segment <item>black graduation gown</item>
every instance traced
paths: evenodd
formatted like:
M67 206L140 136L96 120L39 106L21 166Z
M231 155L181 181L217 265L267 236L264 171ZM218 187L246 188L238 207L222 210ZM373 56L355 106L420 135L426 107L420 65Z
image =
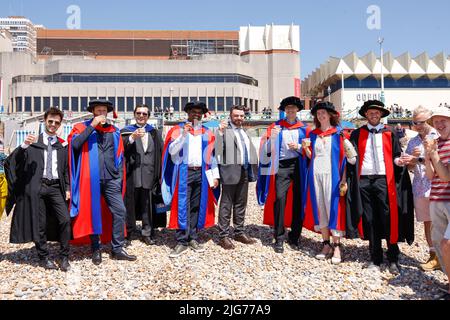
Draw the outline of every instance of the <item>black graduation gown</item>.
M411 245L414 240L414 210L412 188L409 173L406 167L399 167L394 164L394 176L397 195L398 219L398 242L406 242ZM359 237L358 226L363 216L363 210L359 185L359 156L363 156L362 151L358 150L358 142L360 138L361 130L369 131L366 125L352 132L350 139L358 153L355 166L347 163L347 177L348 189L346 201L347 201L347 224L346 229L348 238L355 238ZM401 155L401 147L398 137L391 128L385 127L382 132L390 131L392 139L392 161ZM363 234L366 228L365 219L362 219ZM383 239L389 239L390 234L385 234Z
M7 200L8 205L6 209L8 215L11 211L15 203L11 225L10 240L11 243L20 243L37 242L39 239L39 192L41 187L44 167L44 151L47 147L42 141L44 135L40 134L37 142L32 144L27 149L17 148L9 155L5 162L5 172L8 183L10 187ZM67 147L62 145L59 140L52 146L57 150L58 174L60 181L60 189L65 200L65 191L69 189L68 164L68 158ZM47 214L47 241L59 241L58 230L58 226L56 218L50 213L50 208Z
M133 131L130 131L127 126L120 131L123 139L126 170L126 186L125 205L127 209L127 214L132 221L143 220L140 211L136 211L136 205L134 199L135 194L134 193L134 174L139 163L137 159L136 143L130 144L129 141L129 137ZM152 228L166 227L167 221L167 213L156 213L156 203L162 203L162 199L160 185L162 149L162 139L161 132L156 129L152 129L149 133L154 143L154 164L156 169L153 176L154 188L150 191L151 207L149 209L152 215L151 219L152 223Z

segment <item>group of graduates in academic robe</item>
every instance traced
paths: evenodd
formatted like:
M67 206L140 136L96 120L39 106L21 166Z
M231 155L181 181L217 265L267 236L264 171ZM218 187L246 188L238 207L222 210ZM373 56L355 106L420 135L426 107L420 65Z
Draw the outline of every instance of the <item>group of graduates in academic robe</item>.
M382 238L387 242L387 257L390 273L399 274L398 258L399 254L398 242L407 241L410 245L414 239L414 211L411 184L407 168L409 158L403 156L398 137L392 129L380 121L390 114L382 102L374 100L366 101L358 113L369 121L366 125L353 131L349 138L339 125L339 114L330 102L319 102L311 110L316 128L312 131L296 118L296 113L304 108L302 102L297 97L288 97L281 102L280 109L286 113L286 118L277 122L270 126L261 141L257 190L257 198L260 205L264 205L264 223L274 226L274 250L279 253L283 253L285 238L292 249L299 250L300 245L299 241L302 227L322 233L323 242L322 251L315 256L320 260L331 259L333 264L338 264L342 261L340 237L353 238L359 237L368 240L371 260L367 268L378 268L383 261ZM290 232L285 232L285 227L290 227Z
M134 111L136 123L121 130L107 122L107 114L113 111L112 103L106 100L94 100L89 102L88 111L93 113L93 118L75 125L68 138L68 144L56 136L63 119L63 112L53 107L46 111L44 117L45 130L37 136L32 134L28 135L23 144L14 150L5 161L5 168L9 190L6 208L7 215L13 211L10 239L11 243L35 242L41 265L47 269L58 269L56 263L50 259L47 241L59 241L61 245L58 262L61 270L66 271L70 269L69 256L69 242L73 245L91 244L93 264L98 265L102 262L101 243L111 243L111 258L119 260L135 261L137 257L127 253L124 249L129 243L129 239L136 235L136 219L142 219L143 225L141 234L143 242L149 245L154 243L154 228L166 225L166 213L156 214L155 199L161 198L159 184L161 169L162 139L159 131L147 123L150 112L148 106L137 106Z
M366 101L359 112L369 123L354 131L349 139L339 126L339 114L331 103L318 103L312 110L316 127L313 131L297 118L297 112L304 108L298 97L288 97L282 100L279 109L287 115L270 126L260 141L259 160L243 127L239 107L230 112L231 121L214 132L202 124L202 120L208 109L202 101L189 102L184 108L188 120L170 128L163 142L160 132L147 123L150 111L145 104L134 109L136 124L120 130L107 122L106 114L114 109L108 100L91 100L88 110L93 113L93 118L74 126L65 148L60 139L45 141L48 135L55 136L64 116L52 107L45 117L45 131L38 138L31 136L7 158L5 166L12 191L7 212L15 205L11 233L11 243L35 242L44 267L55 268L44 243L51 239L50 222L55 219L58 226L57 238L61 243L61 270L68 270L68 244L91 244L93 264L102 263L100 244L110 242L112 259L133 261L137 258L124 250L137 235L136 220L142 219L141 240L149 245L155 244L154 229L166 226L166 215L156 213L156 204L162 202L171 208L168 227L176 230L177 245L170 254L173 259L190 249L199 252L206 250L198 238L198 230L215 225L215 208L222 188L222 204L219 212L220 244L224 249L233 249L229 229L231 211L234 211L235 240L247 244L256 243L244 233L244 219L247 202L248 182L257 181L257 200L264 208L263 223L273 226L274 251L283 253L285 239L293 250L300 250L302 227L321 232L324 240L323 249L318 258L333 258L334 263L341 262L339 237L359 237L369 240L372 265L379 266L383 260L380 240L386 239L388 246L388 259L393 272L398 270L398 241L412 242L414 237L411 186L398 139L392 130L380 122L389 112L380 101ZM49 174L50 163L59 170L56 176ZM237 158L223 156L230 149ZM51 195L45 192L43 186L52 187ZM230 136L231 143L222 143ZM348 145L353 145L353 156ZM235 189L243 190L238 196ZM58 151L58 156L48 157Z

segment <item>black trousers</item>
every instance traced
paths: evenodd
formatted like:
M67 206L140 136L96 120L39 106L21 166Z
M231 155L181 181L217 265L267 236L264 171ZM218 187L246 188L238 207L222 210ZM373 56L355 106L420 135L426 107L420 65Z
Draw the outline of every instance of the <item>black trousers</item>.
M58 226L58 230L60 245L60 257L69 257L69 242L71 235L71 223L67 205L65 199L62 194L59 183L51 185L42 184L39 194L40 198L39 203L39 241L35 243L39 258L42 259L48 257L49 253L47 243L47 211L56 218Z
M235 236L244 234L244 225L248 194L248 172L242 168L240 181L235 185L222 185L222 191L219 209L219 217L218 221L219 237L224 238L229 236L231 215L233 210L233 218L234 232Z
M201 190L202 174L201 170L188 170L187 200L188 204L187 212L188 216L187 219L188 221L186 230L177 229L176 234L176 240L178 244L186 245L189 241L198 239L197 230L197 226L199 214Z
M100 180L101 193L104 197L107 204L112 214L112 237L111 246L113 252L119 252L122 250L125 240L124 236L125 230L126 209L124 203L122 196L122 179L112 179L108 180ZM100 242L99 235L91 235L92 250L94 251L100 249Z
M276 193L276 200L274 204L274 237L277 241L281 241L285 239L284 217L288 191L291 181L293 182L293 206L291 226L291 232L287 235L291 241L298 241L302 230L301 209L301 191L299 165L299 161L298 157L293 159L283 160L279 161L279 170L275 177Z
M369 247L372 262L377 265L381 264L383 260L382 240L383 238L387 239L387 258L389 262L398 262L399 248L397 244L389 244L390 222L390 216L389 203L387 191L386 176L361 176L360 183L360 191L363 208L363 222L365 225L365 237L369 239Z
M152 225L151 202L152 202L150 190L143 188L133 188L134 198L134 210L136 210L129 215L127 211L127 231L128 237L135 233L136 233L136 216L142 216L142 229L141 233L143 237L148 237L152 235Z

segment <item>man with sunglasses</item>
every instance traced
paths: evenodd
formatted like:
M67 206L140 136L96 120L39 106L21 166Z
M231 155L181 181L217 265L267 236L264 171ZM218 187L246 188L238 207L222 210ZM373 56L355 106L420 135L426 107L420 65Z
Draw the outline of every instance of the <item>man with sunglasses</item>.
M60 270L67 271L71 268L68 260L69 252L69 242L71 234L70 218L66 201L70 198L68 170L67 150L65 141L57 137L57 131L60 127L63 117L63 112L57 108L51 107L44 113L45 131L39 135L29 134L21 146L15 149L5 162L5 166L8 183L12 186L13 193L8 195L8 201L16 202L12 219L10 239L10 243L21 243L34 242L40 259L40 265L46 269L57 269L56 264L49 259L49 252L46 241L60 241Z
M155 244L154 235L154 227L165 227L166 221L166 214L160 214L156 215L156 209L154 205L154 197L158 193L161 168L162 140L161 132L148 123L150 111L148 105L138 105L134 111L134 116L136 123L128 126L122 129L121 133L124 145L124 152L126 164L126 192L125 203L127 210L127 245L131 244L131 241L137 232L136 227L136 218L142 218L142 229L141 234L143 242L148 245Z
M429 249L429 257L427 261L419 266L423 271L431 271L441 269L440 265L431 237L430 197L431 185L431 181L426 177L425 162L425 152L423 143L428 135L434 135L438 137L436 130L425 122L431 115L431 111L419 105L413 112L413 125L418 134L409 141L406 151L411 157L408 169L414 172L414 177L412 186L413 192L414 205L416 220L424 223L425 236Z

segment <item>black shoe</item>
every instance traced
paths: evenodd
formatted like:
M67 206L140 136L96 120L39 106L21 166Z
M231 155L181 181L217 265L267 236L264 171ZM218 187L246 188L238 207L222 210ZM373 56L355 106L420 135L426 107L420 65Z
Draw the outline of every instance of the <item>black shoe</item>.
M171 258L176 258L180 256L182 254L187 252L188 246L186 245L181 244L177 244L175 248L172 251L169 256Z
M47 258L44 258L40 260L40 264L44 269L49 270L57 270L58 268L58 266L52 261Z
M133 255L130 255L123 249L118 252L112 252L111 257L112 259L116 260L120 260L133 261L137 260L137 257Z
M274 246L274 251L277 253L283 253L284 251L283 241L276 241L275 245Z
M95 250L92 255L92 263L93 261L94 265L98 265L101 264L102 260L102 258L100 250Z
M204 252L205 250L204 246L201 244L196 240L193 240L189 241L188 245L193 251L198 252Z
M441 296L440 296L438 300L441 300L450 301L450 292L447 292L445 293Z
M143 235L142 240L146 245L155 245L156 243L156 241L152 238L148 236L144 236Z
M389 265L389 269L388 267L389 272L393 275L398 275L400 274L400 270L399 265L395 262L390 262Z
M289 247L293 250L298 251L300 250L299 245L299 241L297 240L288 239L288 243Z
M68 257L62 257L60 261L59 267L60 265L60 270L66 272L70 270L70 265Z

